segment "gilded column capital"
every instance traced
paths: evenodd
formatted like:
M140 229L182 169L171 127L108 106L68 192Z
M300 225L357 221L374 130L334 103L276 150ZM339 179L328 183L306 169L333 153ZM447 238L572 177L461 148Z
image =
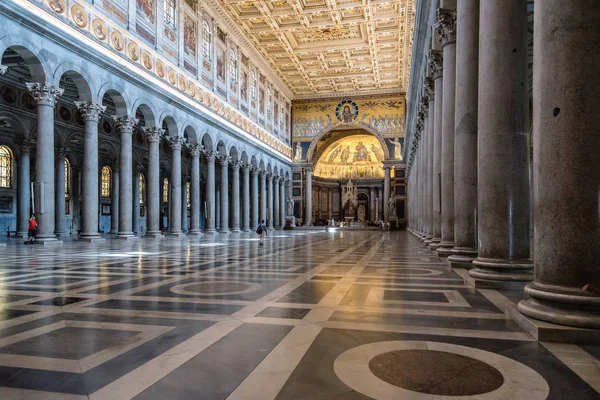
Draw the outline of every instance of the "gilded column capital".
M74 103L82 115L84 121L89 121L98 122L100 114L106 110L106 107L99 103L88 102L82 101L75 101Z
M437 79L443 77L443 53L438 50L430 50L428 65L429 72L433 79Z
M112 115L113 119L116 123L116 127L119 132L132 134L134 126L138 123L138 119L132 117L126 116Z
M449 44L452 44L456 42L456 21L457 17L456 10L452 9L446 9L438 8L437 13L437 21L435 25L436 32L438 33L442 46L442 48Z
M184 138L180 136L169 136L167 140L172 150L181 151L182 148L185 142Z
M196 157L200 155L202 148L200 144L191 144L187 146L188 150L193 157Z
M145 127L141 129L149 143L158 143L164 133L164 130L160 128L152 127Z
M51 84L45 83L33 83L29 82L25 84L38 104L51 106L54 107L57 101L58 97L62 95L64 91L64 89L55 86Z

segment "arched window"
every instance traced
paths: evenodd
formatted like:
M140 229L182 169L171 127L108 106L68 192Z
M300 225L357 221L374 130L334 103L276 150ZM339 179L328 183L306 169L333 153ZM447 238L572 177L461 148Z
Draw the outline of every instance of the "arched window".
M102 166L101 173L101 196L105 198L109 198L111 195L111 175L112 173L110 167L106 166Z
M71 168L69 160L65 157L64 164L64 175L65 179L64 184L65 195L69 195L71 192Z
M0 187L5 188L11 188L12 184L12 153L9 147L5 146L0 146Z
M162 194L163 199L163 203L167 203L169 200L169 182L167 177L166 176L163 180L163 196Z
M204 58L210 60L211 58L212 30L212 29L207 20L203 20L202 27L202 40L203 54Z
M236 53L232 48L229 53L229 74L231 83L236 83L237 79L237 68L238 70L237 55Z
M251 100L256 100L257 83L256 72L254 71L251 72L250 87L250 96Z
M175 27L175 15L176 15L175 11L176 5L175 0L164 0L164 19L165 25L166 25L174 29Z
M191 183L188 181L186 184L187 202L187 209L190 210L191 208Z

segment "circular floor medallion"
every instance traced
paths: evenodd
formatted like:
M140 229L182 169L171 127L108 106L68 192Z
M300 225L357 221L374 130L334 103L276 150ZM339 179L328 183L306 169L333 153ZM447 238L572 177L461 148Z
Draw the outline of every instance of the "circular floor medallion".
M479 349L445 343L420 341L388 341L368 344L353 348L341 354L334 362L334 371L341 381L353 389L367 396L381 400L408 399L412 400L461 399L493 400L500 399L516 399L539 400L546 399L549 394L549 387L544 378L532 369L512 359Z
M433 269L429 268L417 267L395 267L391 268L381 268L376 270L377 273L392 275L403 276L431 276L442 275L443 271Z
M261 289L260 285L256 283L250 282L226 281L206 281L204 282L199 282L189 283L172 287L170 291L177 294L202 296L209 295L229 295L250 293Z

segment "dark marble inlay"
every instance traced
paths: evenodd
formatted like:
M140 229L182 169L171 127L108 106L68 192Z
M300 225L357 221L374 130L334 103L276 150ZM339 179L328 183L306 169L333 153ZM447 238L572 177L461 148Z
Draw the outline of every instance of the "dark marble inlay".
M444 293L438 292L420 292L414 291L392 290L384 290L384 300L411 301L432 302L447 303L449 302L447 298Z
M129 310L162 311L169 312L183 312L190 313L213 314L229 315L243 308L244 306L216 304L201 304L178 302L148 301L128 300L108 300L88 307Z
M36 311L14 310L12 309L0 308L0 321L3 321L35 313Z
M296 303L317 304L335 285L334 283L320 282L306 282L287 295L282 297L278 302L289 303Z
M33 298L33 296L14 294L0 294L0 305L4 305L5 304L23 300Z
M417 392L443 396L471 396L487 393L498 389L504 382L504 377L498 370L483 362L469 357L446 352L430 350L404 350L385 353L374 357L369 363L369 368L379 378L395 386Z
M35 305L60 306L60 307L72 304L86 300L90 300L88 298L66 297L55 297L55 298L43 300L38 302L32 303L30 304Z
M312 310L303 308L288 308L270 307L257 314L257 317L286 318L295 319L302 319Z

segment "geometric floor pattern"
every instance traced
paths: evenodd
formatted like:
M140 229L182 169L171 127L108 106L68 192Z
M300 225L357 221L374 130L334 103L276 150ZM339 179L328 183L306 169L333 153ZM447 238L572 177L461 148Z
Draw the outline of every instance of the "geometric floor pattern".
M505 317L504 304L519 300L520 293L471 288L461 276L424 249L406 232L298 230L273 232L261 247L255 234L236 234L199 238L125 241L111 240L97 244L66 242L60 247L25 246L13 242L1 250L0 269L0 399L108 399L254 399L258 400L387 399L600 399L600 345L575 345L538 342Z

